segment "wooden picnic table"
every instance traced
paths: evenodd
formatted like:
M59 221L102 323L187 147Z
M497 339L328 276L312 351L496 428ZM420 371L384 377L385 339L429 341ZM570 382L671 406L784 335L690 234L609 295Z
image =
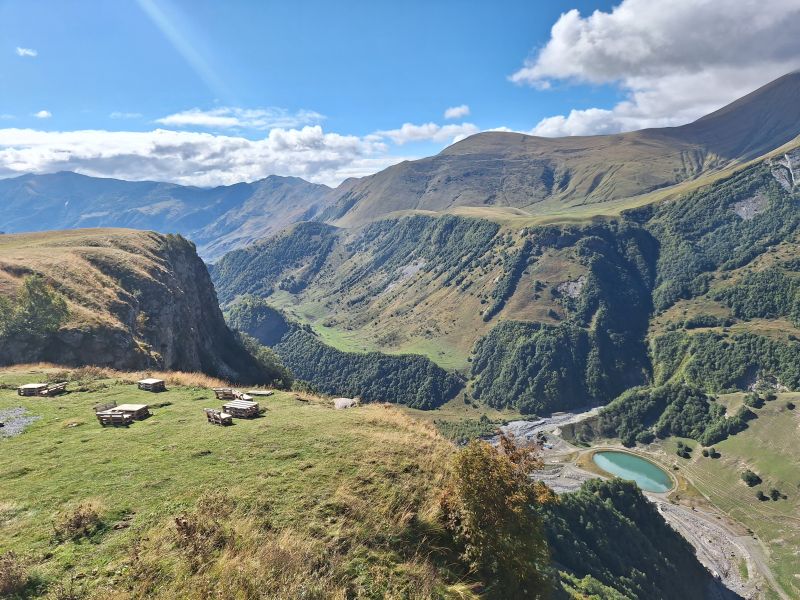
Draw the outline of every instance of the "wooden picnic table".
M223 410L228 413L237 418L251 418L257 416L259 411L259 405L258 403L243 399L235 399L223 405Z
M164 380L153 378L146 378L138 381L137 384L138 388L142 390L154 392L160 392L166 390Z
M44 383L30 383L21 385L17 389L19 396L36 396L40 394L40 392L48 387L48 384Z
M114 412L126 414L130 414L133 419L142 419L150 415L148 405L144 404L121 404L109 409L110 412Z

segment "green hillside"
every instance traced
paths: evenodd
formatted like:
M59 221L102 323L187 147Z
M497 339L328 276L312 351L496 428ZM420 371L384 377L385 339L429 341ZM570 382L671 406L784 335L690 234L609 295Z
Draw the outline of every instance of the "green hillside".
M765 159L676 199L623 212L620 220L579 225L513 226L477 218L448 215L416 215L384 219L349 231L319 224L298 225L279 236L222 257L211 273L225 303L253 292L316 334L313 342L351 353L423 354L444 368L458 371L468 379L467 393L487 404L540 414L593 403L606 403L630 387L684 380L712 392L745 388L759 381L795 389L800 385L797 348L795 260L800 208L793 180L797 149L783 156ZM774 326L783 319L789 327Z
M544 597L542 587L521 595L503 593L494 578L469 571L442 515L442 495L452 480L448 466L459 451L427 424L381 404L336 411L329 400L281 392L260 401L266 411L261 417L224 428L207 424L202 408L219 405L209 387L220 382L194 375L167 373L169 391L157 395L137 390L132 380L141 375L88 369L69 372L23 367L0 371L0 415L21 409L30 420L22 433L0 439L5 461L0 486L0 584L10 597L206 598L473 598ZM709 577L688 548L632 484L598 482L531 517L548 521L547 536L557 568L545 565L539 575L556 587L556 597L567 597L568 590L607 587L623 598L637 598L645 591L667 599L700 598ZM150 403L152 416L127 428L101 428L91 410L100 401ZM15 385L45 379L70 379L70 393L50 399L18 397ZM595 540L605 530L630 554L625 560L611 560ZM597 527L582 530L577 514L590 515ZM520 544L533 532L516 531ZM580 553L572 554L567 544L576 544Z

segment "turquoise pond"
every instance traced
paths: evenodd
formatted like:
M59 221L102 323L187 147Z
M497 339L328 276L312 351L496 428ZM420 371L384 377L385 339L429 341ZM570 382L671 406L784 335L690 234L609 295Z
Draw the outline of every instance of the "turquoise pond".
M634 481L641 489L652 492L666 492L673 488L673 482L670 476L663 470L649 461L628 453L613 451L596 452L593 457L594 463L603 470L613 475L626 480Z

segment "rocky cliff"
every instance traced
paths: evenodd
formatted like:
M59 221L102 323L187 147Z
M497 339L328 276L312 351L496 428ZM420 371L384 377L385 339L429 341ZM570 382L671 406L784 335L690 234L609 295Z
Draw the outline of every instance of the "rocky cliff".
M13 304L19 301L19 291L27 277L38 274L55 293L66 300L69 315L57 329L45 333L9 335L0 348L0 361L4 363L47 361L70 365L98 364L123 369L153 368L203 372L238 381L260 381L264 375L259 365L241 345L225 324L206 267L198 256L192 243L179 236L124 230L73 230L75 231L0 236L0 293Z

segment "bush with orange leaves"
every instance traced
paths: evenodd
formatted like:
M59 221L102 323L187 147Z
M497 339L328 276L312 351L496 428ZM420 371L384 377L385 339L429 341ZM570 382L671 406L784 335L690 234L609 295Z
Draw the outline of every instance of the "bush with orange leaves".
M493 598L544 598L549 597L553 579L548 546L543 530L538 506L557 501L555 494L544 484L531 479L531 472L542 468L543 464L535 448L520 447L510 438L502 436L498 449L484 441L473 441L456 455L453 462L451 479L442 500L442 507L447 526L457 543L461 556L472 572L486 583L485 596Z

